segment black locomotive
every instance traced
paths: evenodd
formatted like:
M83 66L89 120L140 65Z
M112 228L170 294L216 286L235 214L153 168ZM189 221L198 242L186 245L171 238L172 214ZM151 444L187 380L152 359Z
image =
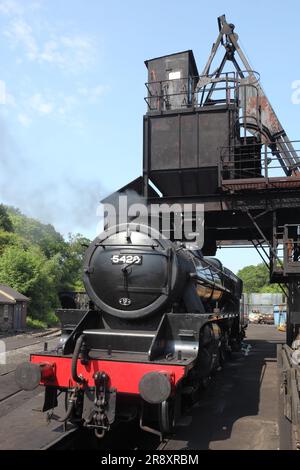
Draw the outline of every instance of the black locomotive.
M68 397L68 406L63 421L69 420L92 430L101 438L114 422L139 416L141 428L159 434L169 433L176 423L187 400L192 400L214 371L222 365L227 353L238 348L243 334L243 327L240 320L239 304L243 282L216 259L202 256L201 251L188 249L181 243L172 242L146 226L127 223L104 232L92 242L86 253L84 264L84 282L91 304L88 310L66 309L59 312L64 330L56 351L31 354L31 363L19 366L16 373L17 380L24 389L32 389L40 383L46 386L44 412L56 406L58 391L64 391ZM77 322L74 326L74 316Z
M222 364L227 353L239 347L243 332L239 306L243 283L216 259L203 256L201 251L189 248L184 237L178 242L150 229L147 222L138 224L128 217L124 223L106 230L92 242L86 253L84 264L84 282L89 301L86 306L78 307L72 298L65 298L65 302L75 307L61 310L62 335L56 351L32 354L30 364L22 364L16 372L18 382L25 389L33 388L40 383L45 385L44 411L57 407L58 392L66 392L68 406L63 421L69 420L92 430L100 437L115 423L122 419L133 419L138 416L141 428L159 434L170 433L186 403L196 399L199 390ZM145 202L147 208L154 203L178 203L181 217L185 201L198 205L197 201L205 204L213 230L206 233L203 251L206 255L215 255L219 235L224 236L225 229L220 233L212 216L217 209L220 218L226 212L220 194L219 173L220 149L239 142L236 132L240 114L237 89L240 79L228 80L227 74L221 76L219 71L215 81L209 73L210 60L204 72L205 77L199 75L192 50L147 60L148 77L146 102L148 109L144 117L143 136L143 174L118 192L135 191ZM224 95L222 99L212 100L212 94L219 81ZM231 30L233 26L223 24L222 35ZM119 194L115 193L108 198L111 204ZM191 223L197 221L192 208ZM227 221L226 230L233 222L231 217Z

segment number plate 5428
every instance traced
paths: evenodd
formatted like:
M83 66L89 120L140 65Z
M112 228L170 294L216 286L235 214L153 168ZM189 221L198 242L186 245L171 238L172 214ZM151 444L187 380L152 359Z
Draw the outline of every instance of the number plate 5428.
M141 265L142 263L142 256L138 255L130 255L128 254L124 255L118 254L116 254L112 256L111 259L112 264L136 264Z

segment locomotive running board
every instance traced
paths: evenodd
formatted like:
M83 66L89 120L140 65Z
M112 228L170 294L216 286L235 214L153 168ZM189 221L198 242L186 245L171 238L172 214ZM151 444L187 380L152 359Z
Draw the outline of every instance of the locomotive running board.
M200 331L206 323L215 322L219 322L230 319L238 318L238 314L221 314L217 315L205 314L195 314L165 313L156 331L122 330L117 330L101 328L93 329L85 329L82 333L85 338L85 345L90 357L99 358L104 358L108 360L118 360L132 362L171 362L186 365L191 364L198 357Z
M162 357L187 362L191 362L197 358L199 347L199 341L200 331L206 323L215 322L220 322L224 320L239 318L238 314L229 313L225 314L191 314L167 313L163 316L148 353L150 361L158 360Z
M200 329L207 323L212 322L221 322L225 320L239 318L238 313L201 314L185 313L165 313L162 318L156 331L131 331L106 329L99 311L89 310L82 318L68 337L63 338L63 343L60 341L60 350L65 355L72 354L75 346L75 339L83 333L86 338L86 345L88 350L92 350L101 353L99 357L103 357L103 352L107 350L106 359L110 359L112 352L114 360L119 355L118 359L131 354L136 356L129 361L135 361L138 359L137 354L141 355L140 361L160 361L166 358L170 361L171 359L185 364L193 362L196 358L198 354Z

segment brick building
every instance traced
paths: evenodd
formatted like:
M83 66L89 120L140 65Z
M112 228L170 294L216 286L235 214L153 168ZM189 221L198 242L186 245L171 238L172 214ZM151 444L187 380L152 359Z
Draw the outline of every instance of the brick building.
M26 328L26 321L27 309L29 298L8 286L0 284L0 331L18 330L22 330Z

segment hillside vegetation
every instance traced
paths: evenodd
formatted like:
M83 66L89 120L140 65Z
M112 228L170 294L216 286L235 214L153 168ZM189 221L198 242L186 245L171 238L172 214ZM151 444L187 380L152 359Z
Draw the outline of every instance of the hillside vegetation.
M59 305L58 298L58 292L62 290L79 290L83 288L81 279L82 259L89 240L78 234L69 236L67 240L49 224L44 224L35 219L27 217L17 209L0 205L0 283L6 284L16 289L31 299L29 306L29 316L34 320L39 320L38 324L54 324L57 320L53 311Z

